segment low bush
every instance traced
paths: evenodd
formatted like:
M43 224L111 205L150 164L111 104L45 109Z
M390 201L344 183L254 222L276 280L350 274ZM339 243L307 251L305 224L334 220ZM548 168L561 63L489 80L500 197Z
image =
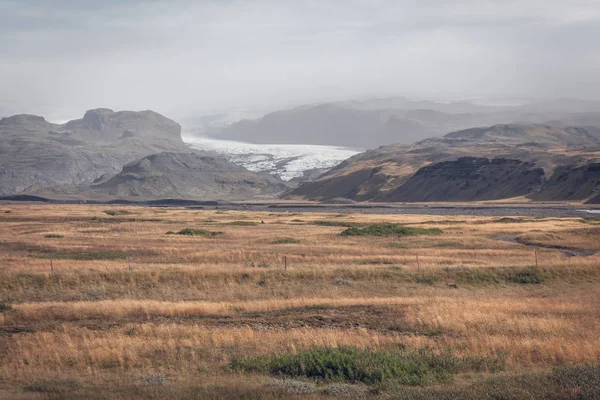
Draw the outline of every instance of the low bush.
M6 301L1 301L0 299L0 312L7 312L12 310L13 309L11 304L10 303Z
M512 281L516 283L527 284L539 284L543 283L545 279L543 271L539 267L532 266L521 270L517 271L512 278Z
M167 232L167 234L172 235L177 234L175 235L197 236L216 236L224 234L223 232L214 232L203 229L185 228L177 232Z
M63 235L55 234L48 234L43 237L48 238L52 238L56 239L63 238L65 237Z
M364 227L350 227L341 233L342 236L395 236L400 237L405 236L428 235L438 235L444 233L438 228L416 228L393 224L375 224Z
M124 215L129 215L133 214L132 212L125 210L105 210L104 213L111 216Z

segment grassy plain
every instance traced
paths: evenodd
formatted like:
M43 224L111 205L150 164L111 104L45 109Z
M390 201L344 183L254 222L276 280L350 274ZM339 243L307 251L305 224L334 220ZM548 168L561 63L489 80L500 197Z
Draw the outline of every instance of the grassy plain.
M0 205L0 398L232 398L402 398L493 399L550 398L600 398L600 289L600 220L575 218L509 218L261 212L69 205ZM387 229L374 236L363 234L376 224L397 224L411 229ZM359 229L360 235L341 235L348 229ZM166 234L181 232L220 232L213 234Z

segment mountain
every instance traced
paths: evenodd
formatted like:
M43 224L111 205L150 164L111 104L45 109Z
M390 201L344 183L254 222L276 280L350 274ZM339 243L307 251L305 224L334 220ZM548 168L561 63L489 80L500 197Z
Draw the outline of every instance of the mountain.
M284 182L270 175L254 173L213 153L203 152L190 152L182 153L164 152L147 156L128 164L116 175L102 177L92 184L62 187L40 188L33 188L34 193L44 195L66 194L89 198L105 198L109 197L128 198L132 197L151 198L178 198L215 200L220 199L235 200L264 197L280 193L287 189Z
M54 124L46 121L43 117L30 115L17 115L0 120L0 195L18 193L32 186L41 186L70 185L91 182L104 174L113 174L119 172L124 164L154 153L169 151L183 151L187 149L181 138L181 128L179 124L161 115L151 111L134 112L130 111L115 112L106 108L87 111L82 119L71 121L65 124Z
M575 127L565 128L543 125L504 124L483 128L469 129L450 133L441 138L430 138L411 145L397 145L385 146L359 154L350 158L312 182L306 183L286 194L287 198L303 198L317 200L344 198L360 201L467 201L500 199L528 195L537 200L583 200L590 197L600 189L600 177L593 164L600 161L600 140L585 128Z
M256 119L245 119L209 133L214 138L264 144L304 144L342 146L363 149L392 144L409 144L422 139L476 126L489 126L503 123L540 124L549 124L557 126L581 126L587 128L600 125L600 103L573 99L562 99L509 106L488 106L464 102L443 103L430 101L413 101L400 97L306 105L286 110L277 111Z

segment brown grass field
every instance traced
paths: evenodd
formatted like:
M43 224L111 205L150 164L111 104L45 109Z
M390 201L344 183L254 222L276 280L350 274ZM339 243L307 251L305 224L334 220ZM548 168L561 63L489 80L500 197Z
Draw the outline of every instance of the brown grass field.
M592 218L510 218L260 212L76 205L0 205L0 398L31 399L63 398L92 399L196 398L201 399L347 398L484 399L600 399L600 221ZM296 357L316 349L340 348L365 350L395 357L428 349L436 357L453 357L461 367L447 367L448 377L409 383L391 377L374 383L356 378L317 378L257 365L283 356ZM378 223L391 223L413 228L440 228L443 233L408 236L341 236L347 225L367 226ZM203 229L220 234L191 236L168 234L186 228Z

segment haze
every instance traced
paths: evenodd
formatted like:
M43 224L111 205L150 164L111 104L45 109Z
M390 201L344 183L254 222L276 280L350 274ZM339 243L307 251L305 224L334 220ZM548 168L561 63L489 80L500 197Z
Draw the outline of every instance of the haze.
M234 1L12 1L0 0L0 115L35 113L57 120L78 117L87 109L106 106L115 109L152 109L176 119L228 109L281 107L308 102L374 96L403 96L436 100L532 97L570 97L600 99L600 40L600 5L598 1L523 0L519 1L410 1L404 0Z

